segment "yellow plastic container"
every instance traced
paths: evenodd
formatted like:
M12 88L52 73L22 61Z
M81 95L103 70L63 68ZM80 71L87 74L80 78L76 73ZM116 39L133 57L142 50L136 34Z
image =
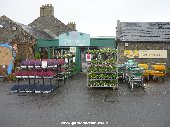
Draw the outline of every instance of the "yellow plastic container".
M139 67L145 69L143 70L147 70L149 66L147 65L149 64L138 64Z
M153 70L145 70L143 74L143 76L149 76L150 74L151 73L155 71Z
M151 67L155 70L151 72L150 73L151 76L161 77L165 76L166 70L166 69L165 65L152 65Z
M156 71L165 71L166 69L165 65L152 65L151 67Z
M150 72L149 74L150 70L147 69L149 68L148 64L138 64L138 67L145 69L143 70L143 74L142 75L146 77L147 76L149 76Z

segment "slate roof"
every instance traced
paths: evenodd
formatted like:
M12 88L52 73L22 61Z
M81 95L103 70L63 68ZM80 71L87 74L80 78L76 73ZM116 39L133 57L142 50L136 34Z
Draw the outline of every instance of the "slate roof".
M72 31L72 29L59 20L53 16L43 16L39 17L36 19L31 23L28 25L34 27L42 31L45 31L46 32L55 38L57 38L59 35L69 31Z
M33 36L37 39L55 39L53 37L44 31L38 30L37 28L29 26L19 23L17 23L18 25L19 26L28 33Z
M36 28L29 26L19 23L18 23L3 15L3 16L0 17L0 41L2 41L3 42L9 40L7 39L11 39L15 37L14 36L19 34L19 31L17 30L23 31L28 34L32 36L37 39L53 39L53 37L47 33L43 31L39 30ZM16 27L17 31L13 31L13 27Z
M161 42L170 42L170 22L118 22L117 27L116 36L117 40L124 41L141 41L154 42L152 41Z

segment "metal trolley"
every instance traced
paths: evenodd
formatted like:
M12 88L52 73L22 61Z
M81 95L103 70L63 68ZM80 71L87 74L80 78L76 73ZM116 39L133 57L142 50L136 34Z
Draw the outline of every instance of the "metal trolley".
M143 70L141 68L137 67L131 67L129 68L128 69L127 73L129 88L130 86L130 88L132 92L135 84L137 87L142 87L144 90L145 88L143 80L143 76L142 73L143 75Z
M132 92L135 84L137 86L139 87L139 86L143 88L144 90L145 88L145 86L143 80L143 69L139 67L138 68L138 64L134 62L131 60L132 61L128 61L125 65L126 65L125 74L125 80L126 82L129 86L131 90Z
M125 81L125 66L126 68L125 64L118 64L118 79L124 81Z

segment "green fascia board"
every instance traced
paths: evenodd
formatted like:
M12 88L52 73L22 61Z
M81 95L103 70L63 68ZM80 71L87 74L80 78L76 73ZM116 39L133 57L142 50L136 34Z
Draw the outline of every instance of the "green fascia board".
M46 40L42 39L38 39L37 42L37 47L58 47L59 45L59 39Z
M116 42L115 38L90 38L90 46L105 47L112 47L116 48ZM46 40L42 39L37 39L37 47L59 47L59 39Z
M115 38L90 38L90 46L94 46L103 47L112 47L116 48L116 43Z

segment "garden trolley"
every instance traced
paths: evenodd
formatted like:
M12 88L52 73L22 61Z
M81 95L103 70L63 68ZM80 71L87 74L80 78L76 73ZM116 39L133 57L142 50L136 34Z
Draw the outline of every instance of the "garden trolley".
M104 48L103 49L95 50L97 49L87 51L91 56L92 60L88 62L87 71L87 86L88 88L99 87L109 87L115 89L119 88L118 87L118 75L117 54L117 50L115 49L107 48L109 49Z
M143 72L143 69L142 69L138 67L130 67L128 68L127 69L127 75L128 81L127 79L128 83L129 86L132 92L135 84L136 85L142 87L144 90L145 88L143 81L143 74L142 76Z
M133 91L134 85L142 87L144 90L145 88L143 81L143 74L142 76L143 72L143 69L139 67L138 68L138 64L132 60L128 60L127 64L126 62L125 64L126 68L125 69L125 80L126 82L129 86L131 90L132 91Z
M154 64L156 65L151 65L151 68L154 70L150 72L151 77L152 75L153 80L157 79L162 78L163 83L165 81L166 69L165 65L161 64Z
M119 79L124 81L125 77L125 64L118 64L118 77Z

